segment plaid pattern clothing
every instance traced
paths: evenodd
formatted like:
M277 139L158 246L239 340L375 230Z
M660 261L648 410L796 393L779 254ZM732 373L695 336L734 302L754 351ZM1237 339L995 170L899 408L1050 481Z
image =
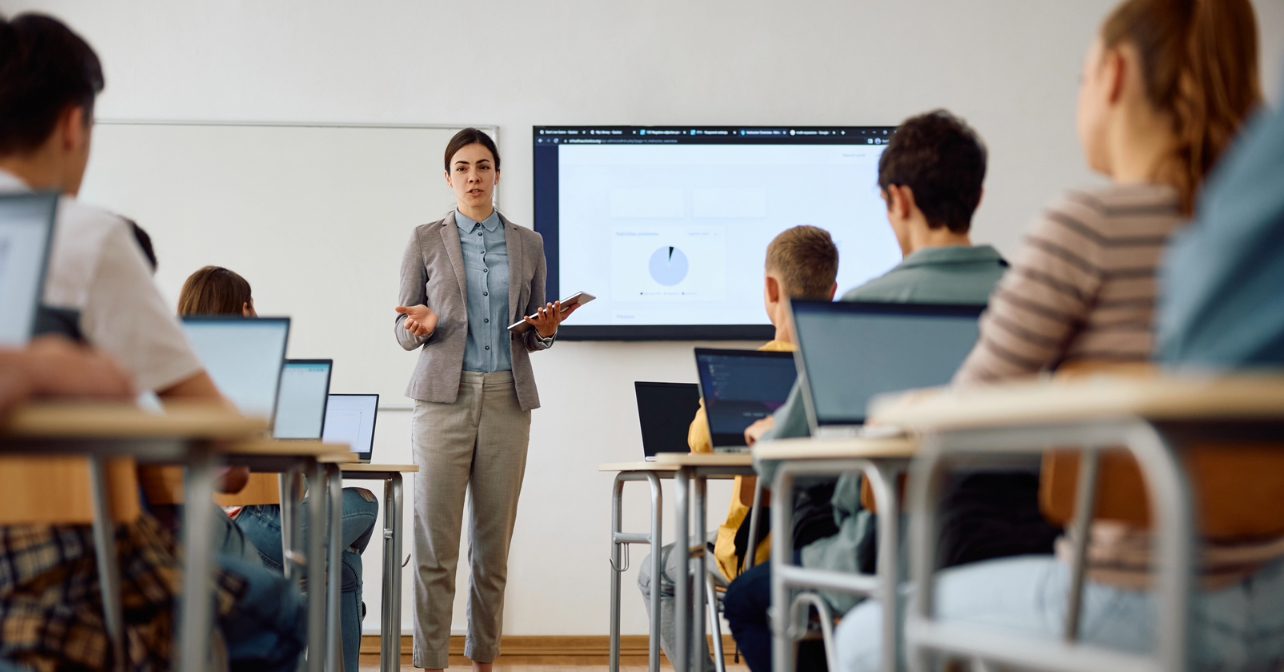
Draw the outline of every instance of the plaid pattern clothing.
M0 659L40 671L110 669L111 659L90 526L0 526ZM175 612L181 588L181 561L174 538L146 513L137 522L118 526L115 536L120 567L128 669L140 671L170 670L173 650ZM243 580L224 571L216 571L215 606L220 617L228 614L247 588Z

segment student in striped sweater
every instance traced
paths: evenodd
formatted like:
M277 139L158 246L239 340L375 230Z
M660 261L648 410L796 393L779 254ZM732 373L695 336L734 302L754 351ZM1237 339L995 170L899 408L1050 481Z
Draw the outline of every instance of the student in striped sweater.
M1157 269L1170 236L1186 224L1204 179L1262 99L1258 82L1256 19L1248 0L1126 0L1108 17L1085 62L1078 107L1078 134L1090 167L1111 179L1110 186L1066 193L1036 223L1015 263L993 294L981 326L981 339L956 376L956 384L965 385L1040 375L1069 365L1145 363L1153 354ZM983 621L987 625L1056 637L1063 627L1070 569L1050 555L987 561L941 573L936 610L941 618ZM1284 570L1277 561L1257 577L1221 593L1207 593L1195 612L1197 668L1276 669L1284 657L1284 613L1264 606L1284 602ZM1085 601L1082 631L1087 641L1128 651L1149 651L1154 644L1155 605L1146 591L1092 583ZM874 670L879 664L879 605L869 601L848 613L838 630L839 656L843 670Z

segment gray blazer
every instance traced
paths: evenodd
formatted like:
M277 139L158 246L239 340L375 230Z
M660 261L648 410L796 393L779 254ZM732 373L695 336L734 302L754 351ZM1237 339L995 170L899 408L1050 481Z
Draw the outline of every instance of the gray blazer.
M406 391L407 397L426 402L453 403L458 396L467 336L466 280L458 228L453 211L444 218L415 228L401 263L399 303L405 306L425 304L439 316L438 329L427 339L416 338L402 327L405 315L398 315L393 328L397 341L406 350L420 349L419 359ZM542 237L534 231L516 225L502 215L509 261L509 311L510 323L534 312L546 302L546 263ZM528 352L547 348L531 329L521 336L510 336L514 382L520 406L524 411L538 408L540 403Z

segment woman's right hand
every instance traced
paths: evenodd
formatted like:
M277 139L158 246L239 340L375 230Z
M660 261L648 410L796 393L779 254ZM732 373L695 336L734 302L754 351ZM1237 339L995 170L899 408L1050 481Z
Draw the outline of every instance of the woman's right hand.
M408 332L418 338L426 338L430 336L436 331L438 324L438 317L435 312L423 304L412 306L399 306L394 310L399 314L407 316L402 325Z

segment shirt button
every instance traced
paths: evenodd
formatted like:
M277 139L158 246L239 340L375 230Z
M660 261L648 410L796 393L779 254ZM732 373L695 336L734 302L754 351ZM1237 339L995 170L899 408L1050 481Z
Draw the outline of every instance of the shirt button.
M489 351L491 349L489 345L487 345L486 347L485 345L485 350Z
M483 296L488 296L488 292L484 291L483 294Z
M484 268L483 271L484 273L488 273L489 271L489 269L488 268Z
M489 323L489 318L484 318L484 323Z
M479 231L477 234L479 237L483 236L483 233Z

